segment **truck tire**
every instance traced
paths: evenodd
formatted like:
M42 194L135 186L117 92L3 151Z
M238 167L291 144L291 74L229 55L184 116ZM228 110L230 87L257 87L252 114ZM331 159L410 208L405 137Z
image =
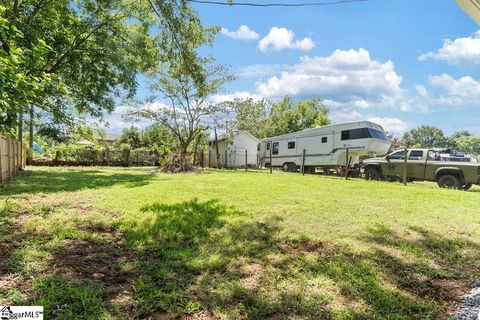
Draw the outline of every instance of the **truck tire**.
M282 170L285 172L291 171L289 170L290 168L290 164L286 162L286 164L285 162L282 166Z
M459 178L455 175L451 174L444 174L439 177L438 176L437 182L438 186L442 188L453 189L457 189L461 187Z
M462 185L459 189L467 191L468 190L472 187L473 184L471 183L467 183L463 185Z
M367 167L364 174L366 180L381 180L382 178L382 177L378 169L374 167Z
M296 172L297 170L297 165L294 163L290 163L288 167L288 170L291 172Z

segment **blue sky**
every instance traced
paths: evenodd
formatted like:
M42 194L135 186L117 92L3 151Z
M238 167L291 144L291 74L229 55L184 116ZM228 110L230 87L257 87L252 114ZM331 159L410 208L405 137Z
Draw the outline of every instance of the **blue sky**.
M230 7L201 4L193 4L205 25L219 25L224 29L217 35L213 47L201 48L201 54L213 56L218 63L229 65L231 71L240 77L219 95L211 98L215 101L248 96L255 98L265 97L275 101L288 94L295 99L321 97L330 109L331 118L335 122L371 119L398 135L411 128L424 124L438 126L448 134L465 129L480 135L480 37L478 26L451 0L370 0L366 2L350 3L332 6L289 8L274 8ZM119 130L122 125L117 118L123 107L110 117L112 131ZM145 86L141 83L140 96L146 95ZM253 0L258 3L273 1Z

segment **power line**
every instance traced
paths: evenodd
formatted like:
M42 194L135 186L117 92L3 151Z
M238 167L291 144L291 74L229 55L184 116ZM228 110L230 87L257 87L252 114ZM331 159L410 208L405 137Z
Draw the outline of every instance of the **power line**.
M294 7L317 6L323 6L343 4L347 3L360 2L366 2L369 0L343 0L327 2L302 3L266 3L262 4L260 3L238 2L232 2L232 3L216 1L206 0L189 0L190 2L202 4L220 5L227 6L238 6L261 7Z

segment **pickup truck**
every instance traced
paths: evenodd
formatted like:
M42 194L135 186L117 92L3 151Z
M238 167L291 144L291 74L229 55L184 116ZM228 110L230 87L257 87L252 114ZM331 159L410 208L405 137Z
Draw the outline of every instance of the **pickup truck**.
M424 181L436 181L439 187L467 190L471 188L473 184L480 184L480 164L475 162L470 162L450 161L441 156L441 152L434 149L409 149L407 152L407 177L408 181ZM402 180L404 172L405 150L397 150L383 157L375 158L371 158L363 161L364 175L367 180Z

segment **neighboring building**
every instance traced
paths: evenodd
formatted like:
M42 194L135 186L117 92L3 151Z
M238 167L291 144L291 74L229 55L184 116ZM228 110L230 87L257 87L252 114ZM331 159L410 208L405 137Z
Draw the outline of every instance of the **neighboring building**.
M237 167L245 167L245 152L247 152L247 165L253 167L257 165L257 147L260 141L247 131L240 131L227 139L225 136L218 137L217 141L218 145L218 167L226 167L230 168ZM211 139L209 142L209 149L210 159L209 163L211 167L217 167L217 156L216 152L215 139Z
M106 134L104 138L97 136L96 138L99 145L104 146L113 147L114 143L118 140L119 140L121 136L116 134Z

